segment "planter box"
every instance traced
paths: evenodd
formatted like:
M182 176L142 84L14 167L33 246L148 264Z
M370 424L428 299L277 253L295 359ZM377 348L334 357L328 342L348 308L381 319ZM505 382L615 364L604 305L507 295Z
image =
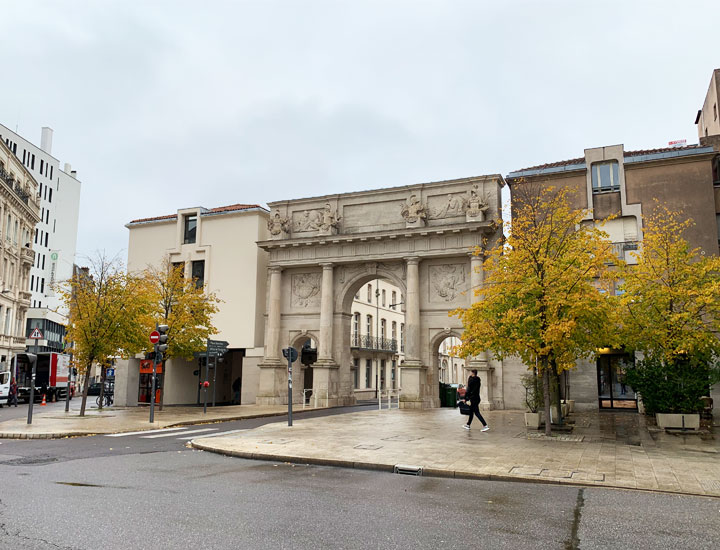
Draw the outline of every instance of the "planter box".
M540 412L532 413L534 412L525 412L524 416L525 420L525 424L527 428L538 429L543 422L544 413Z
M656 418L657 426L663 428L683 429L698 430L700 426L700 415L698 414L661 413L656 413Z

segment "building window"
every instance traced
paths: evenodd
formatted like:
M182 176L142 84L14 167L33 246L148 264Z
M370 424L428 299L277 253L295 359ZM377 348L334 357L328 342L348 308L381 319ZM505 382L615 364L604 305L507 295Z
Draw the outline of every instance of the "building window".
M396 321L392 321L391 328L391 337L393 340L397 340L397 323Z
M371 385L372 377L372 360L370 359L366 359L365 374L365 388L372 388L372 383Z
M368 303L372 303L372 286L373 285L369 284L367 286L367 299Z
M391 389L396 389L396 369L397 365L396 364L396 360L392 360L391 369Z
M372 316L367 314L366 319L366 333L368 336L372 336Z
M359 358L354 358L353 363L354 361L354 367L353 372L354 370L353 376L354 374L354 388L357 389L359 388Z
M200 288L204 286L204 260L197 261L192 261L192 277L195 282L197 288Z
M591 175L593 192L615 191L619 190L619 165L617 161L611 161L591 164Z
M357 346L359 343L359 339L360 331L359 327L360 319L360 313L355 313L353 316L353 344Z
M713 110L714 120L717 120L717 104L714 104L713 106Z
M8 308L7 307L6 312L5 319L4 334L9 335L10 328L11 316L12 309Z
M380 323L380 327L381 333L380 335L383 340L386 339L386 319L381 319Z
M395 309L397 304L396 300L397 300L396 292L394 291L392 291L391 296L391 302L390 306L393 310Z
M197 218L197 214L195 214L185 216L184 221L184 244L192 244L196 242Z
M400 351L404 353L405 347L405 327L404 323L400 323Z
M48 247L48 233L45 233L44 238L44 246L47 247Z
M383 288L381 296L382 306L385 307L386 305L386 290L384 289Z
M383 358L383 360L380 360L380 365L379 379L380 390L385 389L386 375L386 362Z
M180 276L184 278L185 264L184 262L173 262L172 264L172 268L179 271L180 275Z

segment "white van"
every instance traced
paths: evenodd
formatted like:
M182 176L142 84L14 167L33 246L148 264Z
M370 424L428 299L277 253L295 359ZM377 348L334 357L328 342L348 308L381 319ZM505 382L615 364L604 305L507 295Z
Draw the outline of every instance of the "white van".
M1 407L8 402L9 393L11 376L11 371L6 371L4 372L0 372L0 407Z

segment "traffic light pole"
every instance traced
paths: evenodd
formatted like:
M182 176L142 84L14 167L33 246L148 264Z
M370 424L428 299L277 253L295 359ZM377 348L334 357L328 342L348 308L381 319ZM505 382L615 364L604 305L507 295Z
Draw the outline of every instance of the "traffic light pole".
M288 389L288 426L292 426L292 360L293 362L291 353L288 353ZM287 349L292 349L291 347Z
M150 413L149 422L154 424L154 410L155 406L156 386L157 364L158 348L158 344L154 344L154 348L153 365L151 391L150 409Z
M206 350L205 373L205 380L203 385L204 391L203 389L204 395L204 411L203 409L204 415L207 411L207 389L209 374L209 349L210 343L208 338L206 345Z

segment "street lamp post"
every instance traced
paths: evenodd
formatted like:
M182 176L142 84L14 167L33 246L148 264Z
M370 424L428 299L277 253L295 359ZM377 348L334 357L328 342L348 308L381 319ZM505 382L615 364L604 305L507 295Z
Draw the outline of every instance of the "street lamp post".
M376 353L375 361L376 363L376 398L379 398L379 370L380 368L379 351L380 340L379 335L379 298L380 294L379 285L379 281L377 278L375 281L376 313L376 347L375 345Z

